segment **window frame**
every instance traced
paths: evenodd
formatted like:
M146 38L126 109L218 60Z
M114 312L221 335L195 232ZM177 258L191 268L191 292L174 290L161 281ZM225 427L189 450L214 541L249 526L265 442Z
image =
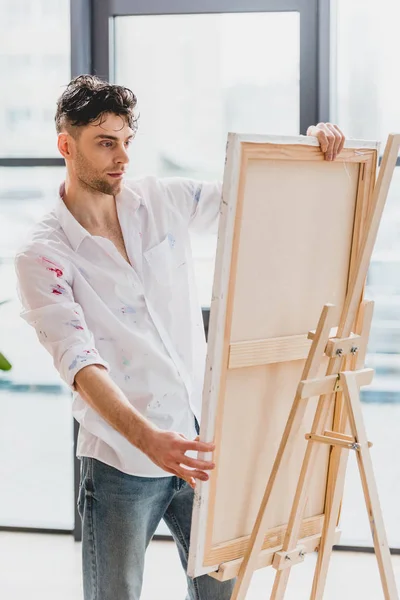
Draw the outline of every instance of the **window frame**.
M115 82L115 59L114 42L116 17L142 15L210 14L250 12L298 12L300 16L300 100L299 113L300 133L305 135L309 125L329 120L330 108L330 20L331 0L168 0L127 0L71 0L71 77L77 76L82 73L94 74L110 82ZM207 337L210 308L203 308L203 320ZM80 517L76 511L75 539L81 539ZM79 465L76 460L75 471L75 488L77 496L79 486ZM77 440L78 426L75 421L75 445Z
M334 113L334 100L331 95L331 85L335 76L335 65L332 59L335 54L334 24L335 18L335 2L330 0L167 0L95 0L70 0L71 70L71 78L83 73L95 74L113 83L115 70L114 37L115 17L142 15L195 14L255 12L298 12L300 16L300 134L305 134L309 125L330 120L330 115ZM64 166L64 158L40 156L42 157L0 157L0 167L57 167ZM76 540L81 540L81 522L76 506L76 501L79 488L79 461L75 455L75 528L73 532ZM352 546L336 546L340 550L370 552L373 548ZM209 309L203 309L203 317L206 336L208 332ZM74 439L76 448L78 425L74 420ZM393 553L400 554L400 549L392 549ZM40 531L29 527L27 531ZM400 167L400 156L396 164ZM44 530L49 533L54 531Z

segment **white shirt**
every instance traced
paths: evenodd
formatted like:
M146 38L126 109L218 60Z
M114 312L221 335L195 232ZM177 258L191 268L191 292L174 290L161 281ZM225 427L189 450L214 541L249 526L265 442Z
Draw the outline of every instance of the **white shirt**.
M181 178L161 179L148 178L126 181L123 190L116 198L117 213L131 267L109 239L92 235L73 217L60 196L55 208L37 224L15 260L19 295L23 306L22 317L35 328L40 342L51 354L61 377L73 390L73 414L80 424L77 455L95 458L126 473L146 477L160 477L168 475L108 424L85 402L74 388L74 379L77 371L90 364L103 365L134 407L159 428L184 434L189 440L196 437L194 418L200 419L206 348L201 309L195 284L189 233L189 227L198 233L216 232L221 196L221 184L203 183Z

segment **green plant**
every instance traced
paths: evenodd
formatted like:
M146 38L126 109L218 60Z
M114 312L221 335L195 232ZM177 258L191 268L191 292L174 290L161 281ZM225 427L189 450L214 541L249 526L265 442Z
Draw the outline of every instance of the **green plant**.
M4 371L8 371L12 369L12 365L11 364L1 352L0 353L0 370Z

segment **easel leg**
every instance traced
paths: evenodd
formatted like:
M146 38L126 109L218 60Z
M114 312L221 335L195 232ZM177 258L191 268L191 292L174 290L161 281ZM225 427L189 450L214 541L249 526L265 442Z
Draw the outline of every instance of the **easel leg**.
M313 471L313 466L319 450L318 444L310 440L307 445L295 498L293 504L284 542L282 551L288 551L295 547L298 541L300 529L304 514L307 499L309 484ZM331 405L332 395L320 397L312 428L312 434L322 434L326 426L328 416ZM284 597L291 570L292 568L288 567L277 571L271 596L271 600L282 600Z
M357 353L350 358L350 364L346 363L346 368L342 370L352 370L362 369L364 366L373 313L374 305L374 301L362 301L355 325L354 332L361 336ZM333 431L339 432L345 434L348 426L347 409L347 404L341 393L336 396L335 411L333 425ZM329 509L331 499L330 492L334 493L335 487L335 483L337 478L338 464L341 454L332 452L329 468L325 515Z
M271 493L285 452L290 439L294 432L298 431L305 414L307 402L297 393L288 419L282 439L260 507L245 556L240 569L237 581L232 596L232 600L244 600L246 596L257 561L258 556L262 548L265 534L265 521L266 511ZM308 359L304 368L302 379L316 376L325 347L329 337L331 328L334 324L335 312L335 307L331 305L326 305L322 312Z
M362 414L359 389L353 372L343 372L343 388L348 407L348 413L352 432L359 445L357 453L357 458L370 524L376 554L381 578L385 600L398 600L399 596L397 591L391 557L386 535L372 463Z
M344 487L349 451L339 447L333 447L331 452L324 525L320 544L310 600L319 600L323 597L336 528L339 518ZM351 369L355 370L364 367L365 357L373 313L374 303L370 301L364 301L361 305L354 332L362 336L362 340L357 353L351 360ZM335 415L333 430L345 433L348 427L347 401L342 394L338 394L337 403L337 411Z
M318 555L317 563L315 571L312 590L310 600L322 600L332 551L338 518L340 510L345 479L348 455L348 450L336 446L332 450L332 457L335 461L336 465L335 474L336 478L333 493L330 500L330 504L325 513L325 518Z

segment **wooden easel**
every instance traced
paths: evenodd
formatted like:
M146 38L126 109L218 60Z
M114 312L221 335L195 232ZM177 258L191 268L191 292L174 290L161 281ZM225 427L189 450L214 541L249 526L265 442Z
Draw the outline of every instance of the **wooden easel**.
M244 600L261 551L266 528L265 524L268 504L280 466L286 451L290 451L290 440L302 423L309 397L320 396L311 432L306 435L308 443L282 548L274 554L273 565L277 572L270 600L279 600L284 598L291 567L304 560L305 548L297 545L307 499L307 491L319 445L328 444L332 447L327 488L324 525L319 544L319 553L310 600L320 600L323 596L330 558L335 540L335 536L343 491L348 452L353 449L356 454L378 562L385 600L399 600L375 481L361 409L359 387L372 382L373 370L363 368L372 315L373 303L369 302L360 303L372 253L400 146L400 135L390 135L388 139L366 222L355 269L349 283L347 295L338 328L332 336L334 305L327 305L323 308L316 332L309 332L312 344L285 429L261 504L246 553L241 564L232 600ZM328 417L332 402L336 402L333 431L326 431ZM330 357L325 377L317 378L323 355Z

